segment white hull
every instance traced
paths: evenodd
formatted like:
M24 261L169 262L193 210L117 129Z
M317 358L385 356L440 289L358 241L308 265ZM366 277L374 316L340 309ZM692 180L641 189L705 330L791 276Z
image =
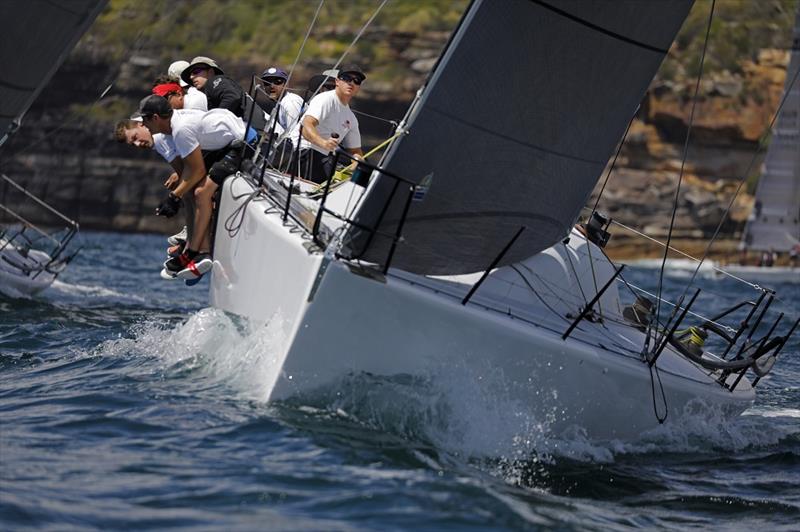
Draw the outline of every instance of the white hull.
M58 275L45 271L38 273L27 271L26 268L35 269L40 265L49 262L49 256L40 251L34 250L29 251L28 256L24 257L11 246L6 244L4 240L0 239L0 247L4 247L0 252L0 292L11 297L29 297L35 295L50 286Z
M778 266L769 267L753 266L742 266L734 264L724 265L718 264L712 261L704 261L698 272L698 277L706 279L721 279L729 277L726 273L744 280L755 283L767 284L772 283L800 283L800 267ZM667 259L665 274L677 277L688 277L692 275L697 267L697 262L690 259ZM630 262L630 266L652 269L661 268L662 259L642 259Z
M239 232L233 237L224 228L224 223L242 200L232 200L231 187L240 196L252 189L244 179L229 179L224 186L215 246L215 262L211 286L212 305L257 320L281 319L286 342L272 357L272 371L263 386L270 400L297 397L334 384L350 375L365 373L382 376L412 376L427 380L450 370L464 377L464 387L484 397L502 396L519 410L519 415L547 423L555 432L579 425L594 439L632 438L659 424L654 414L650 371L639 355L643 334L609 319L602 324L583 321L566 342L560 338L571 322L558 307L555 314L534 300L530 292L509 283L516 273L506 268L495 271L465 307L460 301L477 277L438 279L390 271L389 276L366 275L337 260L329 260L299 231L283 225L279 211L264 201L248 204ZM695 365L666 348L657 364L672 417L690 402L697 399L736 415L750 405L755 395L746 378L731 393ZM574 238L568 250L549 250L522 263L538 273L537 278L563 275L564 253L578 261L587 246L583 238ZM620 317L614 286L600 302L609 318ZM591 268L585 260L577 269ZM580 282L576 279L564 279L565 284Z

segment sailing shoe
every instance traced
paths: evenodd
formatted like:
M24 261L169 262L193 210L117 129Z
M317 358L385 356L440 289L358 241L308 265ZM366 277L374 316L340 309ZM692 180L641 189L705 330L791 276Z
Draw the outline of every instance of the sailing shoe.
M186 280L198 279L212 269L213 262L209 254L198 254L192 261L187 264L185 268L178 272L176 276L181 279Z
M165 280L174 280L177 278L175 273L171 272L165 268L163 268L160 273L160 277Z
M199 253L189 250L188 250L175 257L171 258L164 262L164 269L173 274L176 274L187 267L198 254Z
M187 237L187 228L185 225L181 231L167 238L168 243L172 246L185 244Z

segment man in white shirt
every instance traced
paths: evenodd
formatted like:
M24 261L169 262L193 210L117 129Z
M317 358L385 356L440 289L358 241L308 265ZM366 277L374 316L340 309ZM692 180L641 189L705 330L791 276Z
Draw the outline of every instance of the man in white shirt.
M363 155L358 121L349 105L352 99L359 91L361 83L367 78L359 67L351 66L340 69L336 81L336 86L334 90L319 94L310 101L307 109L301 120L290 135L290 139L295 143L302 133L299 159L292 161L291 167L293 172L298 172L301 177L320 184L330 178L333 173L335 157L332 153L340 146L360 160Z
M286 86L288 79L288 75L284 70L277 67L269 67L262 74L260 79L264 82L270 99L277 101L277 120L279 125L286 131L291 130L299 120L303 112L305 103L302 97L289 91Z
M194 233L184 253L166 262L162 277L191 279L193 275L200 276L211 268L209 228L212 216L213 196L226 177L236 171L241 161L241 149L246 127L242 119L225 109L214 109L205 113L195 110L172 110L165 98L155 95L151 95L142 100L138 111L145 125L153 134L160 133L171 137L180 160L181 180L177 186L160 205L155 213L168 217L174 216L179 209L181 198L187 194L195 194L195 207ZM248 141L255 137L255 132L251 130Z
M177 185L180 178L179 173L181 169L177 151L171 137L159 133L154 135L146 128L140 119L127 119L117 123L114 136L117 141L142 149L154 149L175 171L164 181L164 186L171 190ZM187 235L182 240L189 240L194 222L194 200L193 195L186 195L183 199L185 209L186 225L184 229ZM171 246L169 253L181 252L182 246Z

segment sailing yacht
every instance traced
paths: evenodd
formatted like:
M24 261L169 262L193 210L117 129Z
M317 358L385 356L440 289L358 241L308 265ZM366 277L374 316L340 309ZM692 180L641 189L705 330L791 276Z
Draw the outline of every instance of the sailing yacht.
M7 20L2 33L0 51L0 148L21 125L24 115L61 64L105 6L108 0L75 0L68 3L60 3L47 0L30 0L23 2L0 2L0 20ZM13 297L34 295L51 285L78 251L68 251L69 245L78 230L78 224L31 194L4 173L0 182L3 194L0 201L0 292ZM65 227L56 231L39 228L19 212L17 201L23 198L30 200L35 208ZM21 192L16 197L6 196L6 192Z
M485 398L503 396L527 419L549 420L553 432L578 427L595 439L633 438L663 422L667 412L678 412L697 404L731 415L739 414L755 400L754 385L771 367L797 322L786 336L755 332L771 299L764 294L735 335L718 329L713 319L679 333L692 302L681 302L668 321L652 315L653 302L643 299L624 306L618 290L621 269L603 255L607 224L600 215L576 227L579 214L691 6L691 1L614 3L476 0L470 5L378 166L361 161L348 182L326 184L322 192L299 193L296 179L260 164L229 178L221 189L210 295L213 306L261 322L279 323L286 342L274 351L263 386L269 400L304 397L361 374L383 379L414 377L428 383L443 374L461 374L464 387ZM710 332L725 335L728 347L718 355L704 351L697 338Z

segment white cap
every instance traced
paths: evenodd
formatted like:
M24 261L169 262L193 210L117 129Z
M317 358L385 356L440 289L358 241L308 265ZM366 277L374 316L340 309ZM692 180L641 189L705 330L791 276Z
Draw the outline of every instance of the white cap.
M181 79L181 75L184 70L190 66L189 61L179 60L174 62L169 66L168 71L168 75L173 78L177 78L179 82L182 87L188 87L188 83Z

